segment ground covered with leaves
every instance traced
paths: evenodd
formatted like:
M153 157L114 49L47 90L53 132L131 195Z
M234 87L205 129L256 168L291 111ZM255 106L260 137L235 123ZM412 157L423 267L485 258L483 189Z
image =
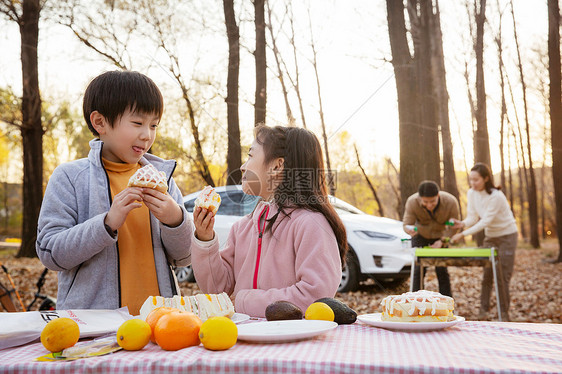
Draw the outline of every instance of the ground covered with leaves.
M558 249L556 242L548 242L540 249L527 249L521 248L517 250L514 273L510 286L511 297L510 320L517 322L562 323L562 263L555 263L551 261L557 257ZM455 314L465 317L469 320L476 320L478 315L482 268L478 267L450 267L449 271L456 308ZM38 259L22 258L15 258L13 250L0 250L0 262L6 267L25 306L29 304L37 291L36 284L44 268ZM358 291L342 294L338 293L336 297L351 307L359 314L378 312L380 301L389 294L399 294L408 290L408 282L394 288L385 289L373 281L366 281ZM56 298L57 288L56 273L49 270L42 293ZM438 284L433 269L429 268L425 281L425 289L438 291ZM189 295L201 292L195 283L183 283L181 287L184 295ZM493 291L489 319L497 320L497 313L495 307L495 295ZM0 273L0 283L11 289L8 278L2 269ZM38 303L31 309L37 309Z

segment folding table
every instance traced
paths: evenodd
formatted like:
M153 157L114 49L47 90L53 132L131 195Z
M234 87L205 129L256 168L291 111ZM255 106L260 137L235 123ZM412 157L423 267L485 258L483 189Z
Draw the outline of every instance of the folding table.
M413 248L413 256L411 270L411 274L410 291L413 291L413 278L415 265L420 265L420 289L424 289L424 266L442 266L446 267L451 266L491 266L492 268L496 298L496 302L499 321L502 321L501 312L498 278L501 279L501 266L497 266L499 259L496 248L438 248L425 247L421 248Z

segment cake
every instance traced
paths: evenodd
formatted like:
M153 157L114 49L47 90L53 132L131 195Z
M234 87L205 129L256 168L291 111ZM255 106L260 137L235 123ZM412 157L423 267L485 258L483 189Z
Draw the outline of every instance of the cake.
M381 320L385 321L406 322L447 322L455 319L453 314L454 306L454 301L452 297L446 296L439 293L425 290L404 293L400 295L391 295L386 297L381 301L382 311Z
M221 203L221 199L220 195L216 192L214 188L210 186L206 186L201 192L198 196L195 201L195 206L203 208L213 212L215 215Z
M174 296L170 298L166 298L159 296L149 296L143 304L140 310L140 316L144 321L149 313L153 310L160 307L169 307L194 313L203 321L207 320L209 317L218 316L232 317L235 313L233 304L229 296L224 292L220 294L197 294L193 296Z
M128 187L137 187L150 188L155 189L163 193L167 192L168 187L165 174L163 171L159 171L151 164L147 164L136 171L130 178L128 183Z

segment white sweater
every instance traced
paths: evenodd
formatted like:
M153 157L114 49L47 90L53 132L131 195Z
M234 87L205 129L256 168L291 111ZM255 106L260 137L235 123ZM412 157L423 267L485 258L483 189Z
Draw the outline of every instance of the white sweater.
M488 194L485 190L477 191L469 189L467 195L467 217L463 222L467 228L462 232L465 236L474 234L484 229L486 237L497 237L512 234L518 231L515 219L505 196L502 192L496 189L492 189L492 193Z

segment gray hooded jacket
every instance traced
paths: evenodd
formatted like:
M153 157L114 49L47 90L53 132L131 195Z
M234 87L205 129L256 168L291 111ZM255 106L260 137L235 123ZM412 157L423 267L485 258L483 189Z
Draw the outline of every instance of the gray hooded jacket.
M120 289L119 256L117 245L117 237L113 238L106 230L104 220L111 204L111 197L108 176L102 164L101 152L103 145L102 141L96 139L89 142L91 149L87 158L63 164L57 167L50 178L45 193L39 217L36 250L39 257L45 266L52 270L58 271L58 284L57 309L115 309L120 307ZM191 263L190 247L192 232L192 225L183 205L182 194L172 178L176 162L162 159L150 154L146 154L139 162L144 165L151 162L157 169L166 172L169 187L168 192L177 201L183 212L183 222L178 226L173 228L165 225L150 214L153 249L159 288L161 296L168 297L179 293L177 281L170 265L185 266ZM138 276L143 277L143 269L138 269Z

